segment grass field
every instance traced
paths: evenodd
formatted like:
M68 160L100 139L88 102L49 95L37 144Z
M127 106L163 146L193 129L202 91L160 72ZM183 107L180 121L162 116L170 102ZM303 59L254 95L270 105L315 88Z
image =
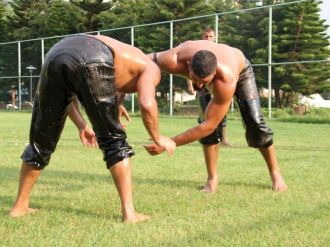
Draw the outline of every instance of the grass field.
M136 225L124 225L121 221L119 199L111 177L102 160L102 156L99 150L82 148L75 127L68 121L56 151L52 157L50 165L44 171L37 183L31 197L31 206L42 209L36 214L13 220L6 215L16 197L20 165L21 161L19 157L28 139L29 122L31 117L29 113L0 112L0 246L204 246L330 246L330 124L308 124L286 123L274 121L268 122L275 132L275 141L280 165L289 188L286 193L276 193L271 191L271 184L266 167L258 151L247 147L241 122L237 120L228 120L228 136L234 146L230 148L222 148L219 163L220 184L216 194L210 195L199 192L199 187L206 181L206 174L201 147L197 142L177 149L171 158L164 154L156 157L149 156L141 145L147 142L147 135L140 119L136 116L128 126L129 143L133 145L137 154L132 158L133 170L135 207L138 211L152 215L152 220ZM173 118L161 117L160 123L163 134L172 136L195 124L196 120L192 118Z

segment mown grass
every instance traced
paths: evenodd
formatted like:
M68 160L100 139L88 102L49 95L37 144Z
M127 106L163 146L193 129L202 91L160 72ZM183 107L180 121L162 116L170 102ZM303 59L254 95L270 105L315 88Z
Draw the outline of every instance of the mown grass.
M42 209L37 214L13 220L6 215L16 197L20 164L20 155L28 138L30 113L0 112L0 246L251 246L328 246L330 241L329 227L330 217L329 171L330 165L330 133L328 124L318 124L286 123L275 121L268 122L275 132L275 141L280 164L289 189L286 193L273 193L270 188L270 181L265 164L258 151L247 147L241 122L233 119L228 120L228 135L233 147L229 148L222 148L219 163L220 186L216 194L210 195L199 192L199 187L206 181L206 172L200 145L196 143L177 148L173 156L162 155L155 157L149 156L142 146L148 139L140 118L134 117L128 128L129 143L133 145L137 154L132 158L133 169L135 206L138 211L152 215L152 219L145 223L134 225L125 225L121 223L119 200L111 177L105 167L99 150L82 148L75 127L68 121L56 151L52 157L50 165L44 171L33 191L31 198L31 206ZM161 133L172 136L197 123L194 118L178 118L160 117Z

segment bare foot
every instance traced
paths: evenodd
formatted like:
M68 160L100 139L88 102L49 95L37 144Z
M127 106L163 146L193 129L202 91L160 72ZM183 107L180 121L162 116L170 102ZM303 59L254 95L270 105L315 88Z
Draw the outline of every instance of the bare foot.
M126 224L134 224L136 223L145 221L151 218L150 216L142 214L136 213L134 213L130 216L126 216L128 217L123 218L123 222Z
M271 174L272 184L272 189L277 192L282 192L287 190L288 188L282 176L279 172L275 172Z
M209 179L205 185L201 190L201 192L208 193L215 193L216 191L218 180L216 179Z
M9 216L13 218L20 217L30 214L36 213L36 212L40 210L36 208L27 208L19 209L21 208L15 209L17 208L12 208L9 213Z

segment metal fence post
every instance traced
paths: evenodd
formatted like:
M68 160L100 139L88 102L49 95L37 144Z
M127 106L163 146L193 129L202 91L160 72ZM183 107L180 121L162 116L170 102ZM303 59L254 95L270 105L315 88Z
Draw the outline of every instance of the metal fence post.
M135 111L135 99L134 101L135 96L134 98L135 94L133 92L131 95L131 112L134 113ZM134 46L134 27L131 27L131 45Z
M18 69L18 94L19 106L19 110L21 110L21 104L22 106L21 97L21 43L22 42L18 41Z
M268 117L271 118L272 116L272 105L271 107L272 99L272 65L271 67L272 59L272 7L269 7L269 25L268 30L269 28L268 46Z
M41 42L41 58L42 60L41 67L44 63L45 54L44 45L44 40L42 37Z
M218 37L218 32L219 24L218 26L219 19L218 15L215 15L215 39L217 44L219 42Z
M174 115L173 114L173 74L170 74L170 90L169 94L170 98L170 116ZM171 21L170 24L170 47L172 50L173 46L173 21Z

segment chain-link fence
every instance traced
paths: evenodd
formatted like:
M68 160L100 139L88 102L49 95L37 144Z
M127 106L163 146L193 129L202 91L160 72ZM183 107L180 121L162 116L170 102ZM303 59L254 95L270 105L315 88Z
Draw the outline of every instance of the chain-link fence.
M293 1L287 3L265 6L259 6L254 8L220 13L170 21L96 31L88 34L98 34L105 35L135 46L147 53L154 51L169 49L184 41L182 37L186 39L199 39L204 26L212 26L215 32L217 42L223 42L238 48L252 61L256 75L258 88L262 87L268 89L268 99L269 117L271 117L272 98L273 84L274 72L279 73L281 66L303 66L308 75L308 64L329 65L329 59L315 59L315 56L310 56L310 59L301 59L293 58L288 60L279 58L275 64L273 59L279 48L274 46L273 41L279 38L274 28L282 11L290 6L298 6L306 1ZM24 109L30 107L33 103L33 99L42 65L47 51L64 36L56 36L37 39L0 43L0 56L7 59L0 59L4 63L0 64L0 108L11 108ZM162 85L166 84L165 89L166 105L171 116L173 112L174 104L173 100L178 88L184 89L184 79L171 75L166 75L162 80ZM255 22L257 23L255 29L260 31L257 37L249 37L249 33L244 33L244 22ZM263 42L264 47L253 49L253 42ZM135 97L131 97L131 111L134 112L135 107ZM238 43L238 39L242 40L245 36L246 41ZM244 42L249 45L244 46ZM144 46L140 47L141 42Z

